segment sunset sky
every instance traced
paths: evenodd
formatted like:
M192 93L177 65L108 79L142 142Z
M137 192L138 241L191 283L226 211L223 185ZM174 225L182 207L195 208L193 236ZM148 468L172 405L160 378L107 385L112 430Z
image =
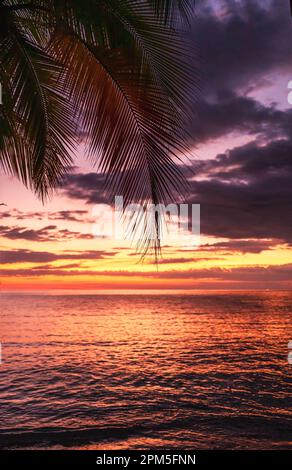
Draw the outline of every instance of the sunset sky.
M45 206L13 178L4 174L0 174L0 201L8 205L0 207L1 291L60 289L248 289L267 288L286 289L292 287L292 108L287 101L289 83L292 79L292 23L289 0L200 0L192 34L193 47L199 50L202 87L202 96L196 104L196 118L189 128L193 137L189 177L190 191L188 202L201 205L201 239L198 247L166 243L158 271L152 258L146 258L143 263L128 242L109 238L93 238L92 232L95 219L92 213L94 205L109 202L102 190L103 177L82 157L82 147L73 169L62 188ZM105 224L109 214L105 210Z

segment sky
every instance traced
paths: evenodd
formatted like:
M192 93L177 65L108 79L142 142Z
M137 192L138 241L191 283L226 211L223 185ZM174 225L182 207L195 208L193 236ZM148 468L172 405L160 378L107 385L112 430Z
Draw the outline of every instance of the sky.
M191 142L188 204L201 204L201 235L199 244L186 244L176 240L165 240L158 269L152 257L147 257L141 264L140 256L127 240L117 240L112 237L93 237L94 225L107 228L111 214L107 198L102 189L103 177L83 157L81 148L73 170L57 193L45 206L15 179L2 173L0 177L0 202L5 202L8 206L0 206L0 287L2 291L44 290L49 289L99 290L114 289L290 289L292 285L292 107L288 100L288 84L292 79L292 21L289 0L199 0L197 4L196 16L191 34L194 49L198 50L202 92L195 104L195 116L190 125Z

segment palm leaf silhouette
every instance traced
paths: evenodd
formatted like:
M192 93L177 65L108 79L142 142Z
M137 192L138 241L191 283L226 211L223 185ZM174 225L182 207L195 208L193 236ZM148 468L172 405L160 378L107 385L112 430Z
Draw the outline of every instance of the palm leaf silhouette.
M185 190L184 176L176 161L187 149L185 127L191 111L187 105L191 100L189 83L193 74L191 48L175 26L191 19L194 3L187 0L158 1L154 0L89 0L85 3L78 0L48 1L39 0L21 4L14 1L0 2L1 26L1 82L5 90L5 101L0 114L2 134L0 139L1 163L6 170L15 175L44 199L59 185L72 163L77 137L86 142L87 154L106 176L107 189L113 194L123 195L126 203L133 201L144 205L166 203L178 198ZM140 247L147 251L151 243L146 228L140 241ZM159 218L155 217L155 250L159 245ZM138 214L132 226L134 232L141 221Z

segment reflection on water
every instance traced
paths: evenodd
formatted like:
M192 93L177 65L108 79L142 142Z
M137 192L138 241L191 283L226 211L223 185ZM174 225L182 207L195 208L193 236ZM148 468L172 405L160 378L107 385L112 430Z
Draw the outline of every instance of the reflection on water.
M19 296L6 294L1 296L1 339L3 350L3 362L0 368L0 404L1 408L0 443L1 447L58 448L66 447L95 449L134 448L288 448L291 443L292 420L291 413L291 378L292 368L287 361L287 345L292 336L291 320L292 294L288 292L260 292L163 296L159 295L107 295Z

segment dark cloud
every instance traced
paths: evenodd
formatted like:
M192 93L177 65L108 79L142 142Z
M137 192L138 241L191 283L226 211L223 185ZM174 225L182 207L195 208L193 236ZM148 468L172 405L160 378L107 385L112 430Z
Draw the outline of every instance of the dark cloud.
M65 277L82 275L93 276L98 274L98 272L90 270L82 269L73 269L71 270L67 268L59 268L47 266L46 268L42 267L35 268L19 269L16 270L12 269L0 269L0 276L7 277L13 276L14 277L33 277L54 276Z
M201 232L213 236L236 239L276 239L288 243L292 243L292 158L292 141L288 140L273 141L269 145L261 146L255 142L235 149L208 162L201 162L199 169L202 178L191 182L191 195L189 202L201 204Z
M277 240L261 240L255 239L245 240L239 239L241 240L231 240L218 242L211 244L206 244L200 245L200 250L205 251L213 251L217 252L220 251L224 251L226 255L228 253L232 254L235 252L244 254L247 253L260 253L264 251L273 249L276 245L282 243Z
M271 266L272 265L262 266L227 267L221 268L217 267L205 269L194 269L186 271L168 271L163 273L159 273L159 276L164 279L204 279L223 280L227 281L231 280L236 281L245 281L249 282L262 281L291 281L292 277L292 264L290 264Z
M56 272L57 272L56 268L54 265L48 264L42 264L44 265L39 265L31 267L30 269L37 273L42 272L48 272L49 270L53 270ZM67 264L62 264L61 270L67 269L80 269L80 264L78 263L69 263Z
M62 221L79 222L83 223L87 222L86 216L88 216L88 211L84 210L73 210L75 211L69 210L65 210L61 211L48 213L48 218L49 220Z
M281 111L272 106L265 106L245 94L273 85L276 75L291 70L292 55L289 38L292 38L292 24L289 3L270 0L263 2L256 0L221 0L215 1L199 0L197 6L197 19L194 29L194 43L199 43L202 57L201 63L203 91L201 98L195 105L196 115L190 126L190 137L199 143L234 132L253 135L260 135L265 139L291 136L291 125L292 111Z
M0 212L0 219L13 218L15 220L42 220L46 219L52 221L64 221L86 223L91 223L92 219L88 217L88 210L66 210L54 212L24 212L17 209L13 209L9 211Z
M88 240L94 237L90 234L85 234L78 232L72 231L67 229L63 229L59 230L56 225L50 225L39 229L31 229L20 227L0 226L0 236L12 240L24 240L34 242L61 242L67 240L84 239Z
M255 141L239 147L237 147L223 154L218 155L215 159L206 161L198 161L194 163L194 170L197 176L220 181L230 182L242 182L249 183L262 181L268 178L289 176L292 177L292 140L279 140L273 141L266 145L261 145Z
M109 194L105 189L105 175L91 172L92 173L76 173L68 175L62 187L63 194L72 199L76 199L85 200L89 204L109 204L113 201Z
M38 251L34 251L21 249L19 250L5 250L1 251L1 264L31 263L50 263L55 261L72 260L97 260L106 259L116 255L116 252L106 251L100 250L96 250L77 252L63 252L59 254L48 252Z
M252 135L261 135L264 139L281 138L291 135L292 110L283 111L279 110L272 106L265 106L252 98L243 96L239 96L232 92L228 91L220 91L216 96L215 100L211 101L202 101L197 104L197 111L198 119L194 120L192 128L190 132L194 136L196 141L201 143L208 140L220 137L233 132Z
M199 43L202 58L203 80L206 92L211 94L215 91L227 88L235 90L240 87L247 89L249 86L264 80L268 73L274 70L291 70L291 45L292 29L289 1L269 0L262 1L254 0L246 0L240 1L230 0L226 1L220 0L214 3L217 7L217 15L209 6L211 2L199 0L197 14L198 18L194 30L194 42Z
M173 257L175 258L164 258L160 260L159 260L158 264L162 265L169 264L181 264L193 262L193 259L191 258L177 258ZM156 264L155 260L153 261L151 261L150 264Z
M158 261L158 265L175 264L196 263L208 261L217 261L222 259L223 258L213 257L205 257L197 256L199 257L191 258L183 258L185 257L178 258L172 257L174 258L163 258ZM156 261L154 260L149 263L155 265Z
M149 197L148 191L145 188L143 191L136 195L129 201L127 191L115 192L115 188L112 177L107 179L107 175L105 173L101 174L91 172L89 173L79 173L69 174L63 182L61 190L64 195L72 199L83 200L88 204L99 204L114 205L115 199L115 195L124 195L124 199L131 203L136 201L144 196ZM119 173L120 177L125 181L129 180L133 180L133 175L130 175L131 170L126 170Z

